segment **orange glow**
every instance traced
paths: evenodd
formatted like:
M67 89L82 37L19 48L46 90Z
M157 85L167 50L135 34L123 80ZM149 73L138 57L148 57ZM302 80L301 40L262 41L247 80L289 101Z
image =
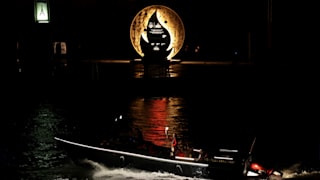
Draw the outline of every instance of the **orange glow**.
M156 145L166 147L170 147L171 140L170 139L173 133L181 134L185 130L181 124L176 118L180 116L179 114L180 112L177 105L181 103L181 99L179 98L155 97L150 98L137 98L131 106L132 116L133 120L133 125L140 129L143 135L144 140L149 141ZM166 127L168 127L168 139L166 132Z
M256 163L252 163L251 166L252 169L255 170L264 170L264 168L260 165Z
M163 136L165 136L164 130L168 123L167 122L167 115L168 117L167 110L167 99L165 98L161 98L157 99L152 99L152 101L150 101L151 105L151 108L147 110L148 118L149 116L148 122L155 125L152 129L154 131L163 132ZM168 143L163 142L161 139L160 139L156 137L151 137L154 136L158 136L155 134L148 134L146 135L150 137L148 138L155 140L154 143L157 145L163 146Z
M173 49L166 59L171 60L180 50L182 48L185 37L185 31L183 23L179 16L175 11L168 7L161 5L152 5L147 7L146 7L136 14L136 15L132 21L130 29L130 34L131 42L136 52L142 57L145 56L141 49L140 40L141 38L146 39L146 32L145 30L148 25L147 23L154 12L157 12L157 17L159 21L164 27L164 28L168 30L171 38L172 38L171 42L169 45L168 49Z

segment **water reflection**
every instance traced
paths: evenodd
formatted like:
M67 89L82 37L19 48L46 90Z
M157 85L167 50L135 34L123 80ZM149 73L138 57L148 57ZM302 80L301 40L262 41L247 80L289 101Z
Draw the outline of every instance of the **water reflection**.
M102 120L101 115L106 113L106 107L108 111L112 110L112 115L115 109L124 109L121 103L121 107L117 106L112 101L112 105L93 110L91 106L81 104L90 116L88 122L86 115L83 122L77 118L84 115L76 107L78 116L70 116L70 110L66 107L51 103L42 103L28 108L23 106L24 113L13 114L10 121L6 121L7 125L5 128L13 127L11 132L5 134L4 143L0 145L0 164L3 166L13 167L17 166L18 171L5 171L4 175L8 175L9 179L105 179L184 179L188 178L180 177L166 173L148 172L125 169L96 168L102 166L92 161L89 167L79 167L70 162L65 151L57 145L53 137L56 135L69 135L73 137L78 137L75 127L82 126L82 123L86 124L85 130L92 127L95 131L93 136L100 132L96 128L99 126L104 129L108 123L104 124ZM128 108L128 114L121 111L124 115L124 119L128 117L132 121L133 128L137 127L141 130L145 139L159 145L168 146L165 131L165 127L169 127L170 135L174 132L178 134L178 138L184 141L183 143L190 142L194 143L193 137L197 135L191 132L195 125L190 115L195 112L189 112L190 107L196 109L194 105L198 106L198 109L202 109L198 102L192 101L192 103L184 97L170 97L160 96L158 97L136 97L130 100ZM314 173L306 173L302 176L296 174L292 171L285 171L285 177L301 179L306 179L310 177L319 176L319 170ZM98 125L88 127L88 123L97 123ZM98 118L92 114L99 112ZM127 123L131 125L130 121L124 121ZM92 166L95 169L88 168ZM64 100L61 104L65 104ZM88 133L81 132L87 135Z
M181 65L177 64L171 64L167 67L165 67L157 65L152 65L154 66L149 65L148 67L143 67L145 66L141 63L137 63L133 65L133 77L136 78L153 77L151 78L168 77L174 78L176 77L180 77L181 75Z
M177 133L180 140L187 139L188 133L188 121L184 117L184 115L181 110L185 103L183 98L177 97L150 97L146 98L144 97L140 97L133 100L129 110L133 120L133 125L141 130L145 140L150 141L157 145L166 147L170 147L170 143L166 137L165 128L169 126L169 135L173 133Z
M25 130L21 135L21 141L20 143L24 144L22 152L22 160L20 166L22 168L50 168L61 163L61 159L65 158L66 155L60 150L56 148L56 143L53 137L59 132L63 132L66 127L61 127L63 121L65 124L65 119L57 114L54 110L58 110L49 104L40 104L38 108L37 108L31 113L26 125L25 126Z

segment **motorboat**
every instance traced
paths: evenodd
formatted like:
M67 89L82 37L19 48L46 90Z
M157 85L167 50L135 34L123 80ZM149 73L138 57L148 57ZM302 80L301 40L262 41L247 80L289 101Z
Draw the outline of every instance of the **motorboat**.
M123 141L105 140L98 144L83 143L58 137L53 137L61 146L66 149L71 158L75 160L88 159L104 164L109 167L120 167L140 169L152 172L168 172L183 176L195 178L216 179L223 179L268 180L282 180L282 172L272 169L267 169L254 161L249 150L249 154L243 155L246 154L237 149L217 148L209 153L202 149L197 149L193 148L186 151L177 151L172 157L170 154L170 148L157 146L147 141L138 141L131 139L124 144Z

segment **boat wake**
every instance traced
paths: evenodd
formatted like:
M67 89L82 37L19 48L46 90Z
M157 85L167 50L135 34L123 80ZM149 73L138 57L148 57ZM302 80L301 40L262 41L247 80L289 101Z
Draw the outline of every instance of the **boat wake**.
M126 179L135 180L151 180L149 179L156 180L190 180L188 179L197 180L204 180L206 179L194 178L179 176L171 173L161 172L150 172L136 169L120 168L112 168L106 167L103 165L94 161L86 159L84 162L90 165L94 168L94 170L92 174L92 178L95 180L102 180L106 179L111 180L122 180Z
M122 180L126 179L135 180L177 180L206 180L199 178L192 178L183 176L179 176L171 173L161 172L150 172L137 169L119 168L111 168L104 166L104 165L94 161L86 159L82 162L90 165L94 169L91 174L93 180L106 180L104 179L113 180ZM306 170L302 169L300 164L298 163L294 164L288 168L282 170L283 174L283 179L306 179L314 177L320 177L320 169L314 170Z
M320 176L320 170L312 169L305 169L301 168L301 164L299 163L295 163L297 164L294 164L290 167L283 170L282 169L283 174L283 178L285 179L300 178L305 178L309 177Z

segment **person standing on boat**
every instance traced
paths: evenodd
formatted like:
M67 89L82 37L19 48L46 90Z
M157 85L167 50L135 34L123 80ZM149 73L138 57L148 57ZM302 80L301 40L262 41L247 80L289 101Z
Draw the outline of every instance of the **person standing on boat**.
M202 149L200 149L199 152L198 156L196 160L197 161L202 161L204 158L204 153Z
M171 149L170 156L173 157L175 156L176 146L177 148L177 142L176 135L177 134L173 133L171 143Z

